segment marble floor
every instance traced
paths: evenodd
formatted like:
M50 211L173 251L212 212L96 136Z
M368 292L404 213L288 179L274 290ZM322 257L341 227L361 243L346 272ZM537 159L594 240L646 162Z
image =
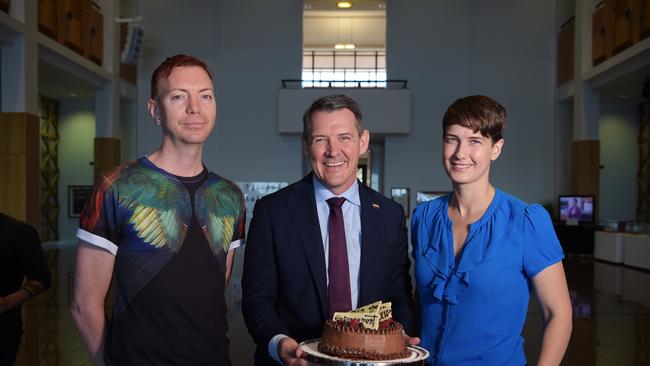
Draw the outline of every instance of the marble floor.
M568 351L562 364L579 366L594 365L603 366L650 365L650 272L642 271L597 261L589 257L568 256L565 265L574 311L574 323L573 332ZM241 291L238 279L235 275L228 288L229 308L228 320L230 324L231 355L234 366L243 366L252 365L253 344L245 329L240 310ZM65 366L90 365L89 358L75 329L68 311L67 298L67 290L59 289L60 299L64 299L57 307L59 313L58 326L58 364ZM529 312L524 331L526 342L526 353L530 364L534 364L538 354L541 337L541 312L533 299L529 308ZM71 264L65 262L71 253L61 253L62 273L68 273Z

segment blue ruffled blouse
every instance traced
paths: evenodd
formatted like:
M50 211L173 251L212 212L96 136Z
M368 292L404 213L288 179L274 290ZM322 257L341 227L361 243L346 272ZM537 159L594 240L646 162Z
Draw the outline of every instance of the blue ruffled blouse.
M514 197L497 189L490 205L482 217L470 225L465 244L458 257L454 257L452 223L448 216L448 209L451 193L432 201L419 205L414 211L411 223L413 254L422 320L421 345L430 352L429 364L436 365L525 365L526 361L521 334L527 312L532 278L547 267L562 260L563 253L548 214L544 208L537 204L529 205Z

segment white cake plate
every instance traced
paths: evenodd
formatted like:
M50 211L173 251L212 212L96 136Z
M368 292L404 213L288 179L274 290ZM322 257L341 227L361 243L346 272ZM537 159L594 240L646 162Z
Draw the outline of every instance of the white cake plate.
M334 356L322 353L318 349L318 345L321 339L314 339L300 343L300 346L306 356L305 358L310 362L320 365L333 366L373 366L414 365L426 365L426 360L429 356L429 352L422 347L408 345L407 348L412 354L405 358L389 360L375 360L353 359Z

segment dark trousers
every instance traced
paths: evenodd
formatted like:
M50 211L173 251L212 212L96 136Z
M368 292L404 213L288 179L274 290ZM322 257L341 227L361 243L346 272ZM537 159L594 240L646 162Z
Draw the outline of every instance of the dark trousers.
M0 334L0 366L11 366L14 364L16 356L18 352L22 335L21 333L13 333L11 334Z

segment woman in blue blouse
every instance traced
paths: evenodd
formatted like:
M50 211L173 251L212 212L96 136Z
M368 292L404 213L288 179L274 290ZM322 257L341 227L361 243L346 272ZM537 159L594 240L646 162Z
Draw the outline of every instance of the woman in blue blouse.
M530 205L493 187L489 181L490 164L500 156L504 143L502 136L506 121L506 111L499 103L486 96L471 96L454 101L443 117L443 166L452 183L453 191L445 196L418 206L414 212L412 220L413 255L422 316L421 345L430 352L429 362L433 365L526 365L521 334L528 308L530 289L534 290L541 306L545 325L542 346L537 365L559 365L568 344L572 326L572 311L562 263L563 253L548 214L539 204Z

